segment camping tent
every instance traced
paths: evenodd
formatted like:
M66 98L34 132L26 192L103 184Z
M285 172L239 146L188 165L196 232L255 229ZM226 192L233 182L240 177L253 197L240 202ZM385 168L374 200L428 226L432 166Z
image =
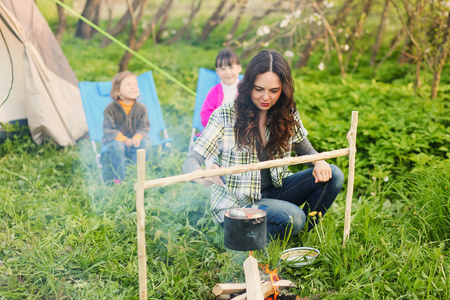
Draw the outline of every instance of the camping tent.
M87 125L78 85L78 81L45 19L40 12L33 0L0 0L0 64L1 68L0 77L0 123L14 123L19 120L26 119L33 139L38 145L42 144L44 136L51 136L60 146L72 145L87 132Z

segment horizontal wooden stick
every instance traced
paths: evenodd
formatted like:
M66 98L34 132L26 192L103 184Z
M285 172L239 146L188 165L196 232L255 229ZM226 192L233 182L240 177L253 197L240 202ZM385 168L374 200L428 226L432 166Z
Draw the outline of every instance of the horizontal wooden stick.
M144 189L161 186L166 186L178 183L191 181L203 178L241 173L263 169L271 168L275 167L292 165L305 163L345 156L349 154L349 148L342 149L336 150L310 155L306 155L297 157L290 157L286 158L255 163L232 167L199 171L198 172L179 175L163 178L145 181L144 184ZM137 189L137 183L133 188Z

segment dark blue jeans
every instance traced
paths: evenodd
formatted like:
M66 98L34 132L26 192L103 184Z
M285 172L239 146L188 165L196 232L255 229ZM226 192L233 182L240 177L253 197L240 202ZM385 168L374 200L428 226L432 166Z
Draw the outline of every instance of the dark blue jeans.
M320 183L315 183L315 177L312 175L313 167L296 173L283 179L283 183L281 188L277 188L270 186L262 191L262 199L254 205L259 207L267 212L267 229L268 233L272 238L284 236L285 232L289 232L292 225L292 235L299 233L306 222L306 216L313 211L321 212L323 217L335 200L342 187L344 179L344 174L337 166L330 164L332 171L332 178L327 182ZM308 230L312 230L317 222L317 218L314 220L309 218ZM302 210L298 207L305 203Z
M137 149L144 149L146 154L146 161L151 150L152 144L149 138L143 138L141 141L140 146L137 148L133 146L129 148L125 146L123 142L116 141L112 141L106 144L105 146L110 155L111 161L113 167L114 175L114 179L118 179L123 180L125 177L127 163L131 162L136 163L137 159Z

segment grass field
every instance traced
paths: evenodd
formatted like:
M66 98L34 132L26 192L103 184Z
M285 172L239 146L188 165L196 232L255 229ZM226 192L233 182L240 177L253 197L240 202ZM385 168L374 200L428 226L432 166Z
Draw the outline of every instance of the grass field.
M294 236L287 243L275 242L254 254L261 262L279 270L280 278L292 280L298 286L289 292L303 296L330 293L325 299L450 299L450 159L449 155L450 131L449 87L444 83L438 98L433 101L417 96L408 81L409 71L390 83L383 82L381 70L376 79L361 73L343 80L335 75L307 68L295 73L297 107L314 146L320 151L324 151L347 147L345 135L349 128L352 109L359 111L355 189L350 240L342 247L345 189L315 231ZM129 168L129 178L123 185L113 186L101 183L88 139L81 139L76 146L61 148L49 140L38 148L25 130L21 135L0 145L0 299L138 299L138 270L134 181L136 169ZM222 228L213 223L209 210L209 189L191 182L147 190L145 194L148 283L148 299L213 299L212 288L218 282L245 282L242 264L246 254L224 248ZM146 166L147 180L181 174L181 165L186 155L194 105L194 97L158 73L153 72L169 135L175 139L171 150L154 149ZM221 46L207 47L182 42L171 46L148 44L139 52L195 91L199 67L213 68L214 59ZM61 45L79 80L111 80L123 51L113 44L104 49L98 47L101 38L85 41L74 38L72 24ZM314 264L300 268L292 268L280 263L279 256L283 248L306 246L317 248L322 252ZM143 63L133 58L129 69L138 74L150 69ZM348 174L348 158L331 160ZM294 172L302 166L292 166Z

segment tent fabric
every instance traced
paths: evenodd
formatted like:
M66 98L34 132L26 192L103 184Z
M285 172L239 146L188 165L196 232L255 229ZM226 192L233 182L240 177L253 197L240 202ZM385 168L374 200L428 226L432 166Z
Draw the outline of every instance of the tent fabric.
M87 133L87 124L76 77L46 21L32 0L0 0L0 29L5 39L0 41L0 65L5 66L0 74L0 101L4 99L7 94L12 77L14 79L10 97L0 109L0 122L10 122L16 120L20 116L27 119L32 137L36 144L41 145L45 136L51 136L60 146L74 145L78 139ZM10 68L10 59L13 63L13 69ZM17 111L19 106L22 111Z

